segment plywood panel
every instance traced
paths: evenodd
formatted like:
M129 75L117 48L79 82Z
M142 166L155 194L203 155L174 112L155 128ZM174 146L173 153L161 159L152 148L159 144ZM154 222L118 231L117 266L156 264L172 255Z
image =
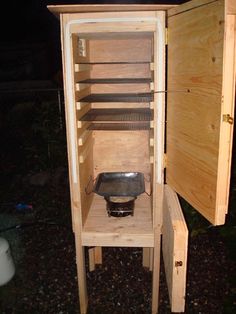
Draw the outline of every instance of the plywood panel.
M150 197L145 194L140 195L135 201L134 216L120 217L121 218L113 217L108 217L106 210L106 203L104 198L95 194L94 199L82 232L82 241L84 246L113 246L136 247L153 247L154 237L153 232L151 212L151 202Z
M146 177L147 181L149 181L150 170L149 153L149 131L119 131L121 132L113 131L108 132L104 131L94 131L94 159L95 177L101 172L118 172L122 171L135 172L143 172Z
M133 5L123 4L114 4L110 5L98 4L92 4L86 5L82 4L84 5L48 5L47 8L53 13L57 15L61 13L68 13L89 12L107 12L111 11L114 12L119 11L117 12L134 11L150 11L165 10L169 9L175 5L165 5L145 4L139 5L131 4Z
M140 40L138 37L133 39L124 39L114 40L110 39L98 40L90 40L90 62L152 62L152 44L151 39L144 39Z
M168 93L167 116L167 183L171 186L213 224L224 224L227 203L221 203L220 207L216 204L218 179L219 153L221 149L220 137L222 116L222 92L223 70L224 33L225 29L224 20L224 1L217 1L173 16L168 19L169 28L168 65L168 90L185 91L187 92ZM226 162L221 164L226 173L229 169L229 164ZM227 153L227 159L230 159L230 150L226 147ZM233 60L230 61L233 67ZM229 106L233 106L232 102Z
M150 92L150 83L135 84L131 84L129 83L127 84L92 84L91 87L91 92L92 94L103 93L141 93Z
M97 64L92 65L90 77L93 78L150 78L151 76L150 65L147 63L139 64Z
M165 271L171 306L171 312L184 312L185 302L186 279L187 259L188 232L187 228L176 193L168 186L166 184L164 194L163 221L163 236L162 245Z

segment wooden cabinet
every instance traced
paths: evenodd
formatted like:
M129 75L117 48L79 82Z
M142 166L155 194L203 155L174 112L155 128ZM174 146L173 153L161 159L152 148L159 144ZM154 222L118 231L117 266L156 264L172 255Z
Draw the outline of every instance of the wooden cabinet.
M159 269L160 265L160 246L161 240L172 312L184 312L188 232L176 193L183 197L214 225L224 224L228 203L232 144L235 84L235 24L236 4L232 1L194 0L179 6L153 5L71 5L49 6L50 10L60 17L61 30L68 150L73 228L76 244L78 278L81 313L87 313L86 275L84 261L84 246L95 247L89 249L90 268L94 270L94 265L101 262L102 246L143 247L143 265L151 268L153 273L152 313L158 312ZM134 215L120 218L108 217L104 198L91 192L95 178L102 172L132 172L144 173L146 191L136 199Z

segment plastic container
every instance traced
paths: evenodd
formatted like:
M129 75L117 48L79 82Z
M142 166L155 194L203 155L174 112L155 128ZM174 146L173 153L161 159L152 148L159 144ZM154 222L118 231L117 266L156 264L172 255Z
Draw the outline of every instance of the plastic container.
M15 273L15 267L11 254L9 244L6 239L0 237L0 286L1 286L9 282L13 277Z

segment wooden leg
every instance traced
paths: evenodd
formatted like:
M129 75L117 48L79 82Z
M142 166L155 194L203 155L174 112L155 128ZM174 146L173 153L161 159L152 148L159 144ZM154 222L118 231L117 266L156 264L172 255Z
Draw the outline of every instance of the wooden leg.
M159 295L159 289L160 269L160 229L158 228L159 229L155 231L154 248L153 253L153 270L152 289L152 314L154 314L158 313Z
M102 264L102 247L96 247L93 249L95 249L94 254L95 252L94 256L95 254L95 264Z
M143 267L148 268L151 272L153 269L153 248L143 248Z
M81 314L85 314L87 313L88 299L87 293L86 276L85 262L84 253L84 248L81 244L81 240L80 235L75 233L75 237L76 255L77 272L78 282L79 292L80 308L80 312Z
M88 249L89 263L89 270L90 272L95 270L95 248L93 247Z

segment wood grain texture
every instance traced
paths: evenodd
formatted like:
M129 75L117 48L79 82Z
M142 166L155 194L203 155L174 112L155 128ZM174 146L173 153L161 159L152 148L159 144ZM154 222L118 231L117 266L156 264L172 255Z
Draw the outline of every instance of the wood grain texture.
M186 1L188 2L181 4L183 5L176 6L168 10L168 17L176 15L199 7L213 3L219 1L217 0L193 0L191 1Z
M168 94L167 115L167 183L178 193L182 196L213 224L223 224L225 219L226 203L221 209L217 208L216 199L219 153L222 148L220 144L220 135L221 129L220 125L222 110L223 53L224 49L224 1L216 1L210 4L193 9L169 18L168 75L168 90L190 90L190 93L172 93Z
M149 148L149 131L119 131L121 132L113 131L93 131L94 135L94 148L93 152L94 156L94 165L95 171L94 173L95 177L101 172L114 172L118 171L135 172L142 172L148 179L150 175Z
M89 4L87 5L48 5L47 7L50 11L56 15L58 15L62 13L68 13L89 12L108 12L113 11L111 12L119 11L117 12L134 11L151 11L166 10L171 8L175 6L173 5L149 5L151 4L144 5L146 4L139 5L131 4L133 5L123 4L114 4L110 5L98 4Z
M95 79L96 78L151 78L151 74L150 65L147 63L143 63L139 64L94 64L92 65L90 77Z
M90 62L98 63L101 62L151 62L152 54L152 40L149 38L143 38L141 41L138 37L133 39L108 39L90 40L89 45L90 49L89 50L90 54L89 56ZM116 22L116 27L120 28Z
M164 195L163 222L163 227L162 246L165 270L166 277L171 307L171 312L184 312L185 304L186 277L187 261L188 230L179 203L177 195L170 187L166 185Z
M150 197L142 193L135 201L134 216L120 217L122 218L112 217L108 217L106 210L106 203L103 197L96 195L95 196L82 232L82 241L84 246L112 246L135 247L153 247L153 232L151 212L151 204Z
M234 0L226 0L226 10L227 14L234 15L236 15L236 1Z

